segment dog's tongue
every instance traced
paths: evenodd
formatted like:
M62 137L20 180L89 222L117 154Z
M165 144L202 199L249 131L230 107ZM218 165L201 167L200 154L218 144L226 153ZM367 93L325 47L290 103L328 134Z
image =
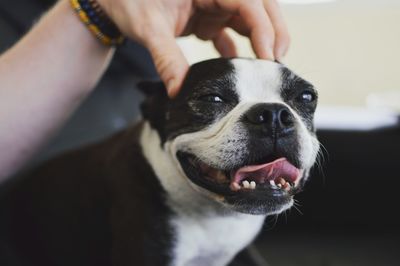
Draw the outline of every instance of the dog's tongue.
M264 183L269 180L272 180L276 178L281 177L287 181L294 182L296 181L300 174L300 170L294 166L285 158L281 158L272 162L260 165L252 165L243 167L239 169L235 172L231 181L232 183L234 182L240 184L241 181L246 179L255 181L258 183Z

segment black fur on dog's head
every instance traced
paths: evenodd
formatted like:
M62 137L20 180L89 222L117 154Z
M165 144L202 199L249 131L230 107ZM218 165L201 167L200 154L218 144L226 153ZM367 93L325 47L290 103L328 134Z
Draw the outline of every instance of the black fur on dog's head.
M147 97L141 106L143 116L157 132L163 150L169 154L182 174L200 191L207 194L238 211L255 214L267 214L278 213L291 206L294 196L301 188L316 158L319 146L315 134L313 118L317 102L317 93L311 84L297 76L282 64L263 60L239 59L224 59L220 58L197 63L190 68L179 94L175 99L169 99L162 83L142 83L140 86Z

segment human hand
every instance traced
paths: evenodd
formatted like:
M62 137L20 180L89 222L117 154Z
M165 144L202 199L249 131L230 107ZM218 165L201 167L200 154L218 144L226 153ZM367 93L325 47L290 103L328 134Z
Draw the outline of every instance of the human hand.
M193 34L203 40L212 40L215 47L223 57L237 56L234 42L226 32L226 28L231 28L240 34L249 37L254 51L258 58L274 60L282 58L287 51L290 40L287 28L279 9L276 0L97 0L106 13L114 22L124 35L137 41L143 45L150 51L157 70L161 78L167 87L168 93L171 97L175 96L178 92L189 66L181 50L176 42L175 37Z

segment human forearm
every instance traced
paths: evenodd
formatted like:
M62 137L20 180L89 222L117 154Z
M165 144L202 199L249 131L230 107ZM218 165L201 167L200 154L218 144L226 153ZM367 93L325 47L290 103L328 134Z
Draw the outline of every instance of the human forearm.
M0 180L12 173L32 156L33 152L39 148L62 124L79 104L90 92L101 76L108 63L113 51L98 42L78 19L67 0L62 0L40 20L40 21L21 41L0 57Z

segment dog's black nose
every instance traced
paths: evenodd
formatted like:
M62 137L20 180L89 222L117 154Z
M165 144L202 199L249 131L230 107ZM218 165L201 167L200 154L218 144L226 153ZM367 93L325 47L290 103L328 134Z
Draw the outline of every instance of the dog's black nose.
M252 107L245 113L244 118L244 122L248 124L249 126L258 128L263 129L266 133L275 134L290 133L294 127L294 117L290 110L286 106L282 104L275 103L271 104L266 103L262 103L256 105Z

